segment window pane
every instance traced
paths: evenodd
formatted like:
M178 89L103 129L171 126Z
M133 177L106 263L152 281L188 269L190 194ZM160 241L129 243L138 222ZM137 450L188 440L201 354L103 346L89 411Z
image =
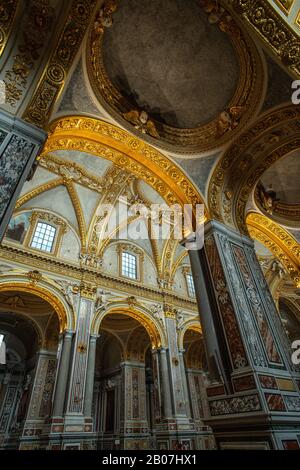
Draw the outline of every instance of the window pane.
M122 252L122 275L133 279L137 279L137 261L136 256L126 252Z
M56 228L52 226L45 223L39 222L38 223L35 232L34 236L31 243L31 247L42 251L51 252L52 250L54 240L56 232Z
M187 283L188 289L188 293L190 297L195 297L195 290L194 285L193 278L191 274L186 274Z

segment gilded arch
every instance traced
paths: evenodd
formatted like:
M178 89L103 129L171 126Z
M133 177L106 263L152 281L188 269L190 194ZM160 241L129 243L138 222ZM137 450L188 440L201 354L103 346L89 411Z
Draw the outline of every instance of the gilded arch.
M211 217L219 220L238 229L243 233L248 234L246 219L246 206L251 194L263 173L274 163L296 149L300 148L300 136L299 132L300 114L300 106L292 105L284 105L265 113L233 143L223 155L214 170L209 186L209 208Z
M196 319L192 319L187 321L182 325L182 327L178 336L178 343L179 349L183 349L184 348L183 344L184 340L184 336L188 329L195 331L201 335L202 335L202 329L199 321L195 320Z
M124 169L143 180L162 196L168 205L178 204L182 206L190 203L195 211L196 204L204 204L204 199L197 189L180 168L167 157L148 144L126 131L106 122L94 118L76 115L59 118L52 123L49 128L49 135L42 152L41 157L45 157L48 153L60 150L81 151L112 161L117 166ZM205 217L209 217L207 208L205 208Z
M101 326L101 323L105 316L113 314L123 314L135 319L145 328L150 338L152 347L153 349L167 346L167 339L163 328L147 309L141 305L129 305L122 302L113 302L108 308L107 310L99 311L94 318L92 323L91 328L92 333L97 334Z
M74 314L67 305L61 294L52 286L45 282L36 283L25 280L25 276L14 276L14 278L10 277L6 277L6 279L1 279L0 292L18 291L32 294L44 300L49 303L57 314L60 326L60 332L63 332L66 328L71 330L75 328L75 319Z
M278 258L289 274L291 278L297 287L300 287L300 248L299 244L285 229L269 218L259 213L250 212L247 217L247 224L250 236L263 244L273 253L276 258Z

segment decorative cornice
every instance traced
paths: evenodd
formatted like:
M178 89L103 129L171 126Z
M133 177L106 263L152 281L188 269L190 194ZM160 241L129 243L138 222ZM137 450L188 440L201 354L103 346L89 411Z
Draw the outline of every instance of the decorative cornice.
M281 263L286 270L297 287L300 287L300 245L289 233L275 222L262 214L252 212L247 215L247 225L251 237L259 241L268 248Z
M230 7L248 27L254 29L258 36L264 43L282 63L296 77L300 77L300 38L268 2L267 0L225 0Z
M39 85L24 114L23 119L41 128L45 128L50 118L52 110L57 99L61 94L65 84L68 73L72 65L75 56L81 44L90 22L96 4L96 0L73 0L69 10L66 23L60 36L56 47L40 81Z
M85 275L85 281L98 287L110 290L117 290L124 293L154 301L163 302L164 298L167 303L195 312L198 312L196 302L191 299L179 296L178 294L165 290L163 293L156 289L142 285L137 283L131 282L124 278L114 277L101 272L88 266L80 266L58 260L52 257L40 254L36 252L28 252L5 243L0 248L0 258L9 261L34 269L42 270L49 273L55 274L57 277L62 276L81 282Z

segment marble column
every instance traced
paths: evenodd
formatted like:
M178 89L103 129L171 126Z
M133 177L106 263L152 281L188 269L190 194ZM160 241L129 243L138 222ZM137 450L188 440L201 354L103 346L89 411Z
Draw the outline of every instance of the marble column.
M60 418L63 414L66 395L67 382L70 364L71 350L73 335L73 331L65 331L63 339L61 355L57 377L55 393L52 413L54 417L59 416Z
M213 301L212 296L207 281L207 277L208 267L205 258L203 257L202 250L189 250L189 256L194 283L195 293L199 310L200 319L202 330L204 333L204 344L209 374L209 378L212 382L216 381L216 382L220 381L220 375L222 374L227 383L225 371L227 368L224 363L224 359L227 355L227 353L223 351L223 355L221 349L222 341L218 340L216 321L213 311L216 307ZM192 237L183 241L182 245L189 249L189 244L194 242L194 237Z
M222 381L218 384L210 384L206 388L208 398L209 416L204 422L212 427L219 447L224 448L270 448L283 449L288 447L292 439L294 447L300 447L300 442L297 437L300 433L300 417L299 368L291 362L292 350L284 331L271 294L255 254L253 240L216 221L210 221L205 226L204 247L198 251L189 251L203 330L203 334L211 354L215 343L221 372ZM206 299L209 310L203 310L203 305L200 301L201 294ZM215 328L210 328L206 315Z
M183 386L184 392L184 397L185 399L187 416L190 418L191 416L191 408L189 392L187 381L187 377L184 359L184 350L179 350L179 360L181 372Z
M172 409L172 402L170 385L169 374L167 355L166 349L162 348L159 350L160 368L160 375L162 387L162 391L163 411L164 418L172 418L173 414Z
M18 198L24 183L28 177L33 164L39 151L47 136L45 132L1 110L0 111L0 240L3 238L5 231L10 220Z
M86 377L85 393L84 408L84 414L87 418L92 416L93 395L94 389L95 367L96 353L97 339L100 335L91 335L90 337L89 346L88 359Z

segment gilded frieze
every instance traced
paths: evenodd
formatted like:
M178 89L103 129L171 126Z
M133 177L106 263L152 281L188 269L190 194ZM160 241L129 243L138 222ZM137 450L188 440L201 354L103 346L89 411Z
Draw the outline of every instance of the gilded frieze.
M269 3L268 0L233 0L228 2L231 7L240 17L246 24L253 28L261 39L281 61L296 77L300 77L300 38L293 30L275 10ZM281 4L285 4L289 9L291 2L287 1L279 0Z

